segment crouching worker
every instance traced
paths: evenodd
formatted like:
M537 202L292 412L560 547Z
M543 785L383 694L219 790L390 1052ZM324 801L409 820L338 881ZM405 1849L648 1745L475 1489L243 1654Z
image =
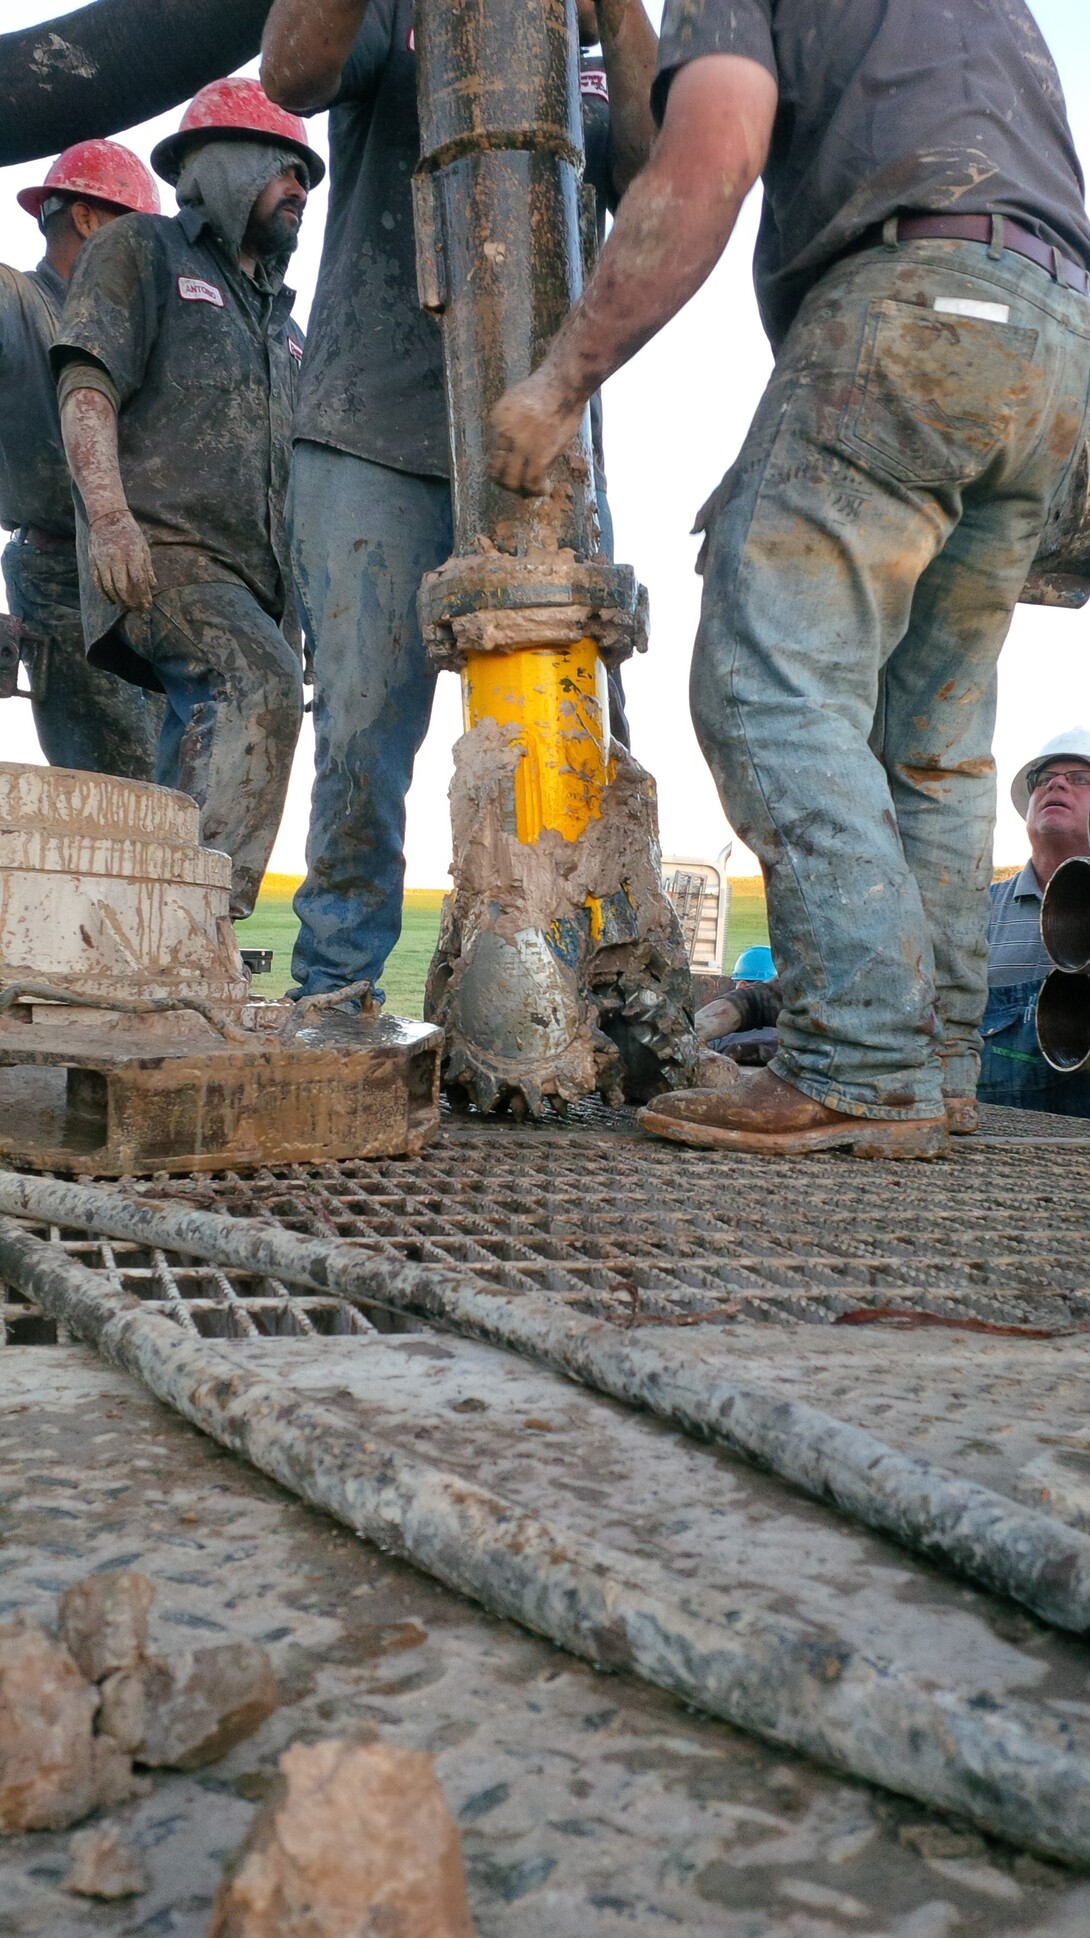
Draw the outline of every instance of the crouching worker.
M254 81L227 80L203 89L186 112L179 133L158 145L152 163L176 188L181 211L174 219L129 216L94 238L77 265L54 352L65 446L76 485L84 626L90 660L167 696L155 779L190 794L201 807L201 841L233 859L232 916L251 913L279 824L301 717L302 681L295 626L284 518L293 407L303 338L289 319L293 295L283 284L311 185L321 179L323 162L305 143L303 123L273 107Z
M0 523L13 533L2 558L10 614L17 623L20 654L29 676L35 725L41 748L50 764L147 781L152 777L162 712L161 702L105 671L92 668L85 659L71 479L64 451L49 357L73 267L89 237L127 212L159 213L158 191L149 170L128 149L107 140L90 140L65 150L51 166L43 183L22 189L16 198L21 208L35 219L45 241L45 257L28 273L0 265Z

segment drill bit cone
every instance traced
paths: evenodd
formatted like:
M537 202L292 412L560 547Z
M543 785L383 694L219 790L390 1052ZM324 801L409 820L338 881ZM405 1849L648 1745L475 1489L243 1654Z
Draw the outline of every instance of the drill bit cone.
M688 960L674 911L661 889L654 781L626 751L613 745L600 811L574 840L546 827L531 844L521 840L513 824L515 794L528 755L506 727L486 718L457 744L451 796L455 854L454 881L428 986L427 1015L447 1031L446 1084L487 1110L511 1102L541 1116L551 1101L572 1102L599 1091L612 1104L692 1081L695 1053Z
M446 1086L489 1111L505 1104L533 1113L601 1091L608 1098L641 1097L691 1080L696 1055L688 964L678 924L660 886L654 785L636 763L609 743L606 667L644 643L646 600L631 571L600 556L588 422L552 468L546 495L531 502L505 491L487 473L487 428L491 409L507 387L535 369L583 285L580 183L583 161L576 22L572 0L418 0L417 33L422 160L414 185L421 302L441 320L452 456L456 552L420 589L420 619L433 661L462 673L466 723L451 788L454 884L429 982L427 1013L447 1031Z

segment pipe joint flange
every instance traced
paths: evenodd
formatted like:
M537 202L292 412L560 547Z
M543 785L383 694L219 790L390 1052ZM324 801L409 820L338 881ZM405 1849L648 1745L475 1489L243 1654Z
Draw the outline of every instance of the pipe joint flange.
M418 599L419 620L430 663L440 669L461 670L468 652L512 652L536 646L555 647L593 638L605 663L612 668L648 646L648 595L630 567L597 560L578 560L571 551L544 552L521 556L492 552L457 556L423 579Z

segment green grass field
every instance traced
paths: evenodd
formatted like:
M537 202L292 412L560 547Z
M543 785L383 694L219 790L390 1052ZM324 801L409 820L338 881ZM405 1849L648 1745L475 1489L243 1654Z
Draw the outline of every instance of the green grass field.
M402 937L389 962L383 982L388 1008L407 1017L421 1017L426 976L438 933L442 892L411 890L406 893ZM252 918L235 926L241 947L270 948L274 951L273 974L255 980L255 992L267 997L281 995L291 984L291 956L298 927L291 905L298 879L275 874L266 877Z
M426 975L438 934L442 891L411 890L406 893L402 936L382 978L389 1009L407 1017L421 1017ZM255 981L255 992L267 997L280 996L291 984L291 955L298 926L290 904L298 883L295 877L267 875L253 917L236 927L240 946L274 950L273 974ZM768 942L763 886L759 878L744 878L733 881L727 957L730 966L744 947Z

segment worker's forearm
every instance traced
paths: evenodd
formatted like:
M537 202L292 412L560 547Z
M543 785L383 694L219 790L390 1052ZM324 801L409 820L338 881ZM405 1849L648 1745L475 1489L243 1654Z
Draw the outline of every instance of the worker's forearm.
M268 96L282 107L297 113L313 112L328 105L338 92L341 75L366 12L369 0L275 0L264 29L261 72L262 83Z
M596 0L596 9L609 95L614 158L613 165L614 187L618 199L650 158L655 130L649 97L657 63L658 40L641 0Z
M65 393L62 380L61 425L68 463L84 506L89 529L87 560L93 584L104 598L125 611L148 610L157 584L150 550L144 534L128 508L118 458L118 421L114 403L101 390L70 387Z
M596 270L582 298L557 335L540 370L566 409L582 408L601 385L678 313L705 281L725 248L749 185L673 179L651 166L633 183L619 209Z
M68 462L90 524L103 517L128 510L119 466L117 413L110 401L101 391L92 389L72 389L64 400L61 411L61 427Z

